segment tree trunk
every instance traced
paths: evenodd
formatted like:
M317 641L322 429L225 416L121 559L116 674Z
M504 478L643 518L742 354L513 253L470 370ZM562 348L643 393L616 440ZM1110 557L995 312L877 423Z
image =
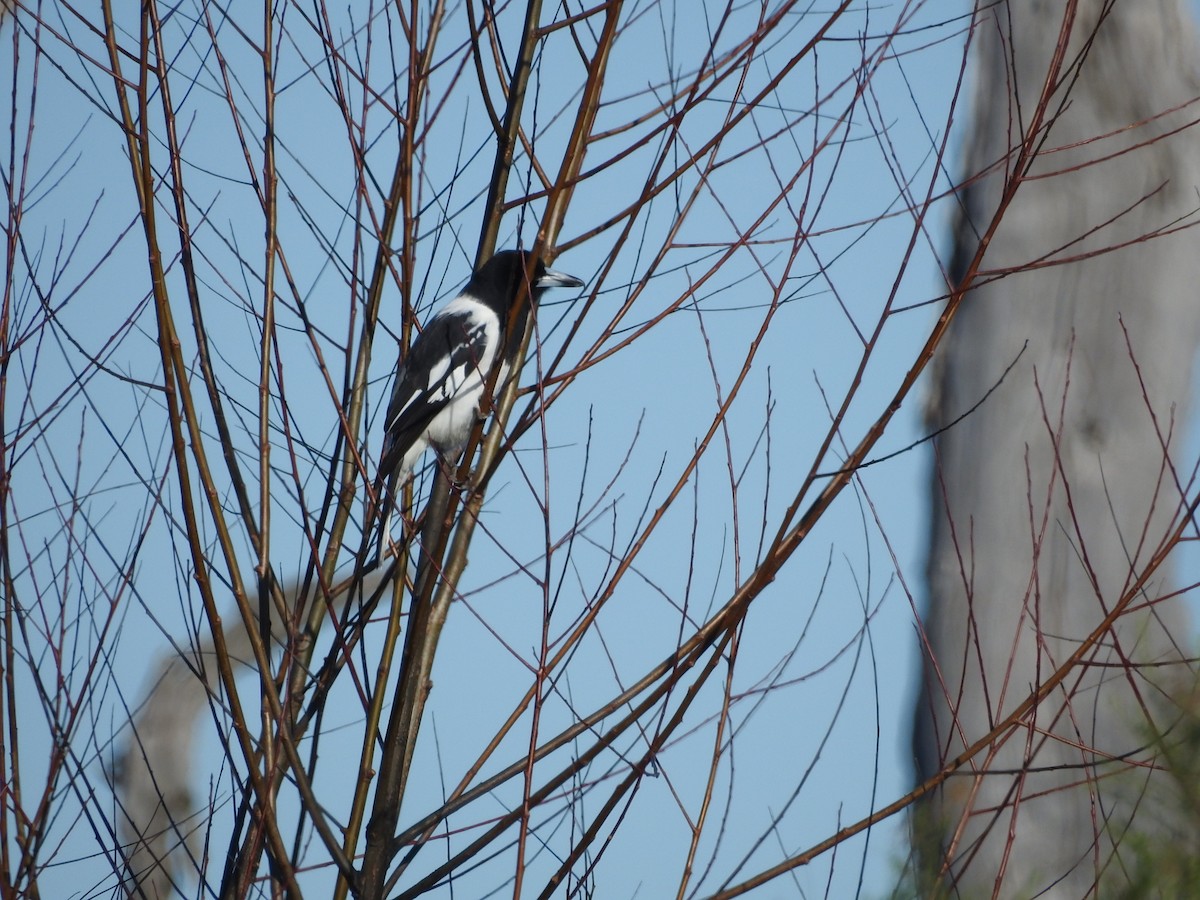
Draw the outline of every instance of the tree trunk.
M1180 459L1193 353L1200 330L1200 232L1186 230L1082 258L1180 223L1200 204L1200 132L1183 126L1200 115L1196 106L1170 111L1200 95L1195 67L1200 57L1190 22L1178 0L1083 0L1076 7L1061 76L1049 100L1044 142L983 257L982 267L941 349L930 412L934 429L949 426L936 442L928 571L927 651L914 735L919 778L930 777L991 730L1060 669L1113 610L1128 609L1019 723L952 775L920 813L923 862L960 896L1085 897L1097 883L1110 887L1129 878L1136 837L1175 827L1167 790L1170 776L1152 769L1181 710L1177 698L1192 685L1185 615L1177 600L1145 605L1170 594L1169 564L1151 563L1181 517L1192 464ZM1000 201L1024 131L1033 119L1071 3L1019 2L979 5L974 122L965 171L991 171L964 189L953 278L961 280ZM1069 258L1067 265L1030 265ZM1132 590L1150 566L1150 580Z

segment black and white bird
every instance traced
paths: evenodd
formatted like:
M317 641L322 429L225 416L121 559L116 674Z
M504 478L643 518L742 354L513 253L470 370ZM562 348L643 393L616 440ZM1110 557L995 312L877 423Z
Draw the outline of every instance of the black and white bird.
M463 448L477 419L486 384L494 366L500 362L494 388L498 394L506 382L524 334L530 311L546 288L583 286L583 280L550 270L538 259L530 270L530 254L525 251L501 250L475 272L465 288L430 320L400 362L386 417L384 439L374 490L379 503L376 562L382 559L390 528L395 492L430 446L445 457ZM523 299L514 316L513 308L519 297Z

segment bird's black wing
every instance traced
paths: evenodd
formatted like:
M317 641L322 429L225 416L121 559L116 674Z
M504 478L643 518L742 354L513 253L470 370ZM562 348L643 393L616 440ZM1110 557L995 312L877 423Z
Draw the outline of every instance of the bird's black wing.
M395 502L394 494L399 468L406 453L422 437L432 421L453 400L472 375L482 378L485 373L480 372L488 351L488 320L478 309L449 307L433 318L412 346L399 368L386 416L384 441L374 485L374 496L378 499L376 557L368 568L374 568L382 560Z
M432 319L410 349L398 372L386 418L384 443L381 455L380 473L390 473L399 465L405 453L420 438L435 416L449 404L472 375L486 376L479 371L488 350L487 323L484 317L470 310L447 309Z

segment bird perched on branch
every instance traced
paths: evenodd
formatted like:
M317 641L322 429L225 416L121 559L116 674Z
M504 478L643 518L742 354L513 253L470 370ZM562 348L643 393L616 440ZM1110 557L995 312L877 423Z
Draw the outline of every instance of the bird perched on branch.
M576 277L548 270L540 259L532 263L528 251L500 251L474 273L464 289L432 318L401 360L386 417L384 441L374 489L379 505L376 563L381 559L390 530L396 490L430 446L443 456L455 453L463 447L479 414L484 391L494 365L500 364L494 387L498 391L505 384L518 352L530 311L545 290L554 287L581 287L585 283Z

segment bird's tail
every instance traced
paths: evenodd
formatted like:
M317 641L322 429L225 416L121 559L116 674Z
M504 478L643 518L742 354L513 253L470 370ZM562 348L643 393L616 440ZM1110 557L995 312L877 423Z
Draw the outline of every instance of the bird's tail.
M364 565L362 572L368 572L376 570L382 562L390 534L393 515L395 510L395 490L398 483L394 473L389 477L382 471L376 476L373 492L377 504L364 521L363 531L364 537L363 556L368 548L367 539L372 532L371 522L374 522L375 550L373 559Z

